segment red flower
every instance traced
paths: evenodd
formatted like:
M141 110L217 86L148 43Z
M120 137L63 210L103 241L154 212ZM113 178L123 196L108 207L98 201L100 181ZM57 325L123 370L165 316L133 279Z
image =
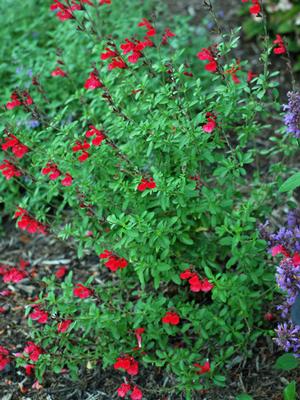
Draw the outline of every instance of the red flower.
M80 162L84 162L89 156L89 154L86 150L90 148L90 145L85 139L83 143L79 142L81 141L76 141L76 145L74 146L73 146L72 150L73 152L77 152L81 151L81 155L78 158L78 159Z
M138 26L141 27L145 26L147 29L146 35L149 36L154 36L156 34L156 30L155 29L149 21L145 18L144 18L143 17L142 22L139 23Z
M212 133L216 127L217 126L216 121L216 116L213 114L208 112L207 114L206 112L206 118L207 122L202 126L202 129L207 133Z
M202 291L202 282L199 277L198 274L194 273L192 277L189 279L190 289L193 292L197 292Z
M117 358L117 360L113 367L116 369L123 369L130 375L137 375L138 373L138 363L132 356L126 355L123 357Z
M29 106L30 105L33 103L33 99L31 97L28 92L24 91L20 93L20 96L17 92L13 92L11 96L10 97L12 101L7 103L6 106L8 110L10 110L18 106L23 105Z
M81 284L77 284L73 291L74 296L83 299L91 297L93 295L93 291L86 287Z
M213 73L217 71L218 67L218 64L210 48L203 48L197 55L197 57L201 60L210 61L206 64L205 69L208 71Z
M64 186L71 186L73 181L73 180L72 176L68 173L67 172L64 178L64 179L61 180L61 184Z
M58 333L62 333L66 332L69 327L73 321L71 320L64 320L66 321L59 322L57 326L57 329Z
M249 9L250 13L254 15L258 15L261 11L261 7L258 1L260 0L252 0L253 6L252 5Z
M206 277L202 282L201 291L204 292L208 292L212 290L214 286L214 285L210 283L207 279ZM192 291L192 288L191 289Z
M53 0L54 2L55 3L50 6L50 10L59 10L56 15L59 20L64 21L66 20L75 18L73 15L73 11L77 10L81 10L83 9L81 4L76 4L75 0L72 0L73 5L72 6L68 6L64 5L61 1L57 0ZM89 1L91 0L80 0L81 3L86 3L90 5L94 5Z
M165 31L164 35L163 35L161 43L162 45L166 45L168 42L168 38L171 37L175 37L176 35L172 32L171 32L169 28L166 28Z
M192 72L184 71L183 73L184 75L189 77L193 77L193 73Z
M2 346L0 346L0 371L4 370L4 369L9 362L10 362L9 355L9 351L5 348Z
M248 83L252 81L254 78L258 76L258 75L252 72L253 71L248 71L247 76L247 81Z
M145 329L143 328L139 328L135 329L135 333L137 340L139 349L140 348L142 347L142 335L145 331Z
M117 68L122 69L128 68L127 67L127 65L121 57L117 57L119 58L113 58L112 62L108 65L108 70L112 70Z
M57 67L52 71L51 76L55 77L57 76L66 77L67 75L68 74L59 67Z
M56 164L51 162L48 162L45 167L41 171L43 175L49 175L50 180L56 180L61 174L61 173Z
M10 270L6 271L3 275L3 281L6 283L17 283L22 280L26 278L27 274L23 271L21 271L16 268L11 268Z
M48 319L48 313L42 310L37 307L34 310L29 316L30 319L37 321L37 322L42 324L46 324Z
M141 400L143 396L143 395L140 389L139 390L137 386L135 386L130 396L131 400Z
M93 72L91 72L88 79L86 81L84 85L84 88L90 90L94 90L98 88L103 87L103 85L101 81L99 80L98 75L95 71Z
M26 210L19 207L15 213L14 218L22 217L17 222L19 228L23 230L25 230L29 233L38 233L45 234L47 233L47 229L44 225L33 218L28 214L27 210Z
M106 138L105 134L101 131L97 129L92 125L90 125L88 130L85 135L88 138L93 136L97 136L94 138L93 137L92 144L96 146L97 146L101 145L102 141Z
M276 37L276 39L272 42L278 46L276 47L274 47L273 51L275 55L285 54L286 52L286 48L283 40L281 36L282 35L277 34Z
M185 280L190 278L195 274L193 273L192 273L190 269L187 269L181 273L180 274L180 279Z
M296 267L300 265L300 254L297 252L295 252L292 258L293 265Z
M38 346L33 342L29 341L25 347L24 350L25 353L27 353L30 359L35 362L38 361L39 357L44 351Z
M162 318L162 322L166 324L174 325L178 325L180 322L180 318L178 314L174 312L166 312L165 316Z
M34 370L35 369L35 365L29 364L28 363L25 367L25 369L26 375L30 376Z
M138 185L137 190L141 191L145 191L147 189L152 189L156 188L156 184L153 179L154 178L150 178L149 180L142 178L141 183Z
M21 143L14 135L10 134L5 138L5 142L1 146L3 151L7 151L10 147L11 148L13 153L16 157L21 159L29 150L27 146Z
M9 160L4 159L2 164L0 164L0 169L2 173L3 176L8 180L14 177L18 177L22 176L22 174L20 170L14 165L8 161Z
M102 61L103 60L104 60L118 56L118 53L116 51L112 50L109 48L105 48L106 52L102 53L100 57Z
M283 254L286 257L290 257L289 253L286 248L282 245L277 245L271 248L271 252L272 256L275 256L279 254Z
M111 0L100 0L99 4L102 5L107 4L111 4Z
M63 278L67 272L68 271L66 267L63 266L59 268L58 269L55 274L56 278L59 279Z
M196 374L202 374L206 373L210 371L210 364L207 360L204 364L205 365L201 365L197 363L196 363L193 365L201 370L196 372L198 373Z
M118 396L122 398L125 398L127 394L131 389L131 386L129 384L123 383L122 383L120 387L117 390Z
M102 259L107 259L108 257L108 261L106 261L104 265L111 271L114 272L118 270L119 269L125 268L128 264L127 260L123 258L120 258L114 255L113 254L113 253L107 250L103 250L105 251L99 255L99 258Z

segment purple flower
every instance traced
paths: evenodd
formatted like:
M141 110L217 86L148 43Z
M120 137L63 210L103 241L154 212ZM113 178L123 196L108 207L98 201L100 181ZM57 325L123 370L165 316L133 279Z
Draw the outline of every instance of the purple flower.
M271 233L268 229L269 224L268 221L264 224L260 224L259 229L261 238L268 242L269 252L271 252L271 250L274 246L281 245L291 254L293 254L296 252L300 252L300 214L299 210L293 210L288 213L287 218L287 226L279 228L277 232Z
M27 127L32 129L37 128L40 124L41 123L37 120L31 120L27 121Z
M284 122L287 128L287 132L290 133L294 134L295 137L298 138L300 137L300 93L298 92L288 92L287 96L288 96L289 99L288 104L283 106L284 111L286 111L285 117L284 118Z
M290 258L284 258L281 262L277 269L276 279L277 283L281 290L285 291L290 299L289 303L292 304L294 301L297 294L300 289L300 266L295 267L294 264Z
M275 343L280 347L284 349L285 352L291 351L297 355L297 352L299 356L300 344L300 326L295 326L291 324L285 323L281 324L279 324L275 330L276 334L277 334L277 338L274 339Z

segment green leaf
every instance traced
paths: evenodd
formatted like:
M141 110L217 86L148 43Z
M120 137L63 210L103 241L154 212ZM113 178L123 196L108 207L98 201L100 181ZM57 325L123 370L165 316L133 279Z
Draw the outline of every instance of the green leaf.
M275 367L277 369L286 370L286 371L294 369L298 367L299 365L299 360L296 358L295 358L293 354L289 353L288 353L281 356L276 360Z
M296 383L297 382L293 381L289 383L284 390L283 395L284 393L284 400L296 400Z
M241 394L236 397L236 400L253 400L253 397L245 393Z
M289 178L280 186L279 191L282 192L286 192L294 189L300 186L300 172L297 172Z

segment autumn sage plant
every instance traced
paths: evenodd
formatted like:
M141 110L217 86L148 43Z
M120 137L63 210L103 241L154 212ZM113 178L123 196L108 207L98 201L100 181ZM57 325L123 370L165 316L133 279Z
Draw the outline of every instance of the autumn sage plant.
M54 235L77 247L78 256L96 254L100 269L85 282L76 281L63 267L45 281L45 290L27 307L26 314L32 327L32 336L17 355L0 346L0 369L12 361L42 382L47 372L66 373L76 380L88 368L103 368L115 374L120 384L114 389L119 397L137 400L152 395L143 385L150 370L171 376L165 387L157 387L153 398L159 398L165 392L182 393L189 399L214 385L224 386L227 373L241 357L249 357L257 339L271 330L263 317L275 286L274 274L269 270L264 257L265 241L260 238L256 225L278 204L273 177L277 175L271 153L264 153L256 138L267 138L272 119L279 109L277 73L269 71L274 57L285 57L286 45L282 37L261 39L262 52L254 67L236 55L235 50L239 45L239 28L224 33L220 26L217 35L198 38L195 32L153 14L136 17L129 3L127 13L132 12L132 24L120 26L117 16L124 7L120 0L55 0L50 4L49 18L57 19L57 50L48 53L47 60L37 75L34 71L29 85L12 85L2 108L4 124L1 140L2 151L0 167L10 208L12 204L10 193L14 190L14 210L11 214L19 229L33 235ZM4 281L15 285L26 276L25 268L17 266L0 271ZM253 1L250 12L263 17L261 2ZM205 1L208 12L214 13L210 3ZM275 152L281 151L279 141ZM22 119L29 123L20 125Z

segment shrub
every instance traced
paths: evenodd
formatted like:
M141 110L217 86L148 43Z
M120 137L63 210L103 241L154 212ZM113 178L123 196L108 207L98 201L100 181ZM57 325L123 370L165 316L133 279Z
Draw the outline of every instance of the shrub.
M18 227L31 233L54 234L77 245L79 258L91 250L99 256L101 282L92 276L85 282L73 282L71 272L62 282L53 276L45 280L46 290L27 311L34 341L27 344L18 365L35 365L37 378L41 381L46 369L59 373L66 367L75 380L82 366L94 367L98 364L126 372L127 380L119 389L119 394L139 398L139 371L149 367L161 368L174 377L174 390L191 398L193 391L205 389L212 384L223 386L225 381L225 366L231 367L233 355L249 356L260 334L268 333L263 319L265 303L272 298L274 276L267 268L264 259L265 244L256 229L256 221L269 213L277 202L272 177L284 168L275 162L270 169L268 165L277 153L287 149L277 139L276 150L266 153L257 144L257 137L266 137L270 129L269 121L279 109L276 75L267 69L273 44L267 39L257 72L248 70L246 61L238 61L232 52L238 45L239 28L227 35L221 34L217 44L199 46L191 63L187 58L192 50L183 48L185 30L133 16L129 31L116 18L117 12L124 3L116 0L109 4L90 6L87 0L73 10L70 2L53 2L58 18L68 20L53 33L55 37L66 34L66 51L59 51L57 61L33 76L32 87L12 87L6 100L6 122L2 142L5 148L3 170L7 176L14 175L16 185L22 185L22 198L15 214ZM16 121L25 115L39 124L32 130L18 128ZM18 158L20 146L28 149ZM70 24L80 31L76 35Z

